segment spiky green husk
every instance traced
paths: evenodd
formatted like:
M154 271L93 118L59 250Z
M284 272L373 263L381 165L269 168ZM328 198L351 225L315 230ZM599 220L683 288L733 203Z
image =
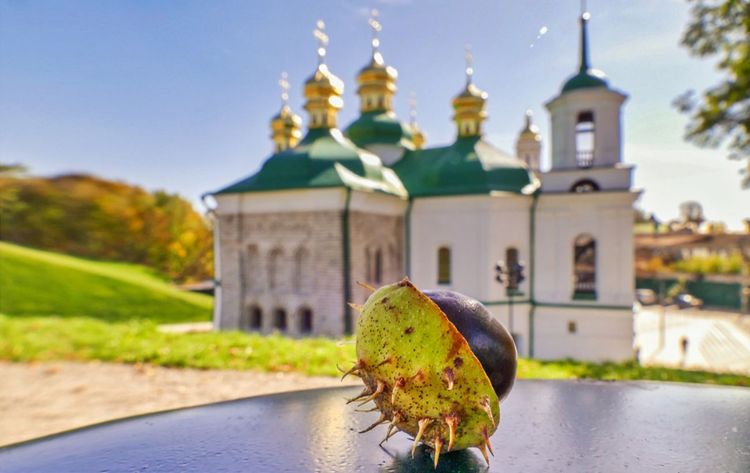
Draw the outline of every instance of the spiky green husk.
M421 441L436 450L436 462L442 448L455 450L478 446L486 457L486 448L491 450L488 439L496 430L500 415L498 399L489 379L464 338L437 305L406 279L398 283L382 287L373 293L362 308L357 328L356 350L358 358L352 372L360 376L367 387L357 399L363 402L374 401L382 415L375 426L390 421L389 435L394 427L415 437L415 445Z

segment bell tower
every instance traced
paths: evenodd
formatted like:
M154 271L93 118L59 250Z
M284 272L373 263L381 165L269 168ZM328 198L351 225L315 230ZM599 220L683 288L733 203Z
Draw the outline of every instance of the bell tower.
M565 170L615 167L621 163L621 108L627 97L624 93L611 88L604 73L590 66L587 24L590 18L590 13L583 11L580 17L580 43L578 72L566 80L562 88L561 93L546 104L551 116L551 170Z

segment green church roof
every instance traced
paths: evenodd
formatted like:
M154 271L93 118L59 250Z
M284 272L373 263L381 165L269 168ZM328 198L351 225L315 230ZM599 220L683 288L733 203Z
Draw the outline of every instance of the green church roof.
M350 140L359 147L364 147L373 144L389 144L400 145L409 149L413 149L412 136L411 132L408 127L399 121L394 112L384 111L363 112L359 117L346 128L345 133Z
M310 130L297 147L272 155L258 172L214 193L221 194L297 189L343 187L374 192L380 192L405 197L406 191L394 172L383 165L377 156L357 147L337 129L318 128Z
M583 12L580 18L580 40L579 69L578 73L569 78L564 84L562 88L562 93L580 89L602 87L608 87L605 74L601 71L590 67L587 29L587 25L589 18L588 12Z
M608 84L605 77L607 77L601 71L594 69L588 69L577 74L569 78L563 85L562 92L566 92L579 89L601 87L608 87Z
M538 188L538 182L521 162L497 149L477 136L458 138L452 145L409 152L401 160L394 165L394 169L412 197L448 195L487 194L493 191L503 191L517 193L528 193Z

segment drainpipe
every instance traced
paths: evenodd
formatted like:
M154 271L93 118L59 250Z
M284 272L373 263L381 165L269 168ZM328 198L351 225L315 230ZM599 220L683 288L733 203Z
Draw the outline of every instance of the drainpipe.
M530 252L529 271L530 275L529 284L529 298L530 302L529 321L529 358L534 358L535 341L534 320L536 304L535 295L535 254L536 238L535 227L536 211L540 192L538 189L533 195L532 204L530 208L530 226L529 230L530 242Z
M353 333L353 325L351 309L348 303L352 300L351 294L350 273L350 214L351 188L347 187L346 193L344 210L342 214L342 244L343 252L342 256L343 274L343 298L344 320L344 331L347 336Z
M215 331L220 329L221 314L222 292L220 274L221 276L221 263L219 238L220 234L219 229L219 219L215 212L216 208L208 205L206 198L212 194L206 193L201 195L201 201L212 224L213 230L214 268L214 278L213 283L214 287L213 308L213 323Z
M413 205L413 198L409 197L407 206L406 210L405 221L405 253L404 251L405 258L404 265L405 271L405 275L411 279L411 266L410 262L411 252L411 217Z

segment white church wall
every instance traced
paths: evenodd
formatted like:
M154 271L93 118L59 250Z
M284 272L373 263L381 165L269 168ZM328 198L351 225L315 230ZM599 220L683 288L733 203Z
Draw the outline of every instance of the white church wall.
M323 189L315 191L293 191L221 195L217 197L221 256L221 277L222 296L221 313L217 322L221 329L248 329L249 308L256 307L262 311L262 334L274 331L273 316L275 310L283 310L286 315L286 334L301 335L300 310L308 307L313 313L312 335L339 336L344 331L343 298L342 210L345 202L345 192L341 189ZM302 248L307 256L300 276L294 275L300 265L295 258ZM297 287L304 282L305 288Z
M548 360L568 358L595 361L621 361L633 358L633 310L598 308L554 307L536 306L534 317L534 330L535 336L534 357Z
M556 194L540 196L536 217L535 299L541 302L568 303L573 300L574 286L574 239L581 234L590 234L596 241L596 301L577 301L581 303L619 305L631 305L634 296L633 249L632 225L633 221L632 204L639 194L628 192L593 192L585 194Z
M408 203L406 199L380 193L353 191L351 195L350 210L380 215L403 216L406 210Z
M410 277L419 288L441 288L454 290L484 301L505 300L504 290L494 279L494 262L505 258L505 250L512 245L518 249L522 260L528 261L529 250L528 243L530 197L500 193L493 195L439 197L415 199L412 207L410 227ZM445 246L451 249L451 284L438 284L437 278L438 266L438 249ZM523 284L520 290L526 290Z
M220 194L215 196L217 203L216 213L220 215L243 213L263 213L289 211L315 211L344 209L346 194L345 190L341 188L323 189L299 189L276 191L230 194Z
M592 180L603 190L627 190L631 188L632 182L633 166L621 164L615 167L582 169L564 169L547 172L541 174L541 178L542 192L548 193L553 192L570 192L573 185L582 180Z
M510 316L511 308L510 304L486 304L486 306L494 318L503 324L513 335L516 343L519 356L528 357L529 355L530 338L529 325L529 314L531 306L528 302L514 302L512 309L512 321ZM518 300L525 299L519 297Z
M350 285L352 293L351 301L362 305L370 295L370 291L356 284L357 281L367 283L375 287L399 281L404 277L403 267L404 247L404 220L402 215L381 215L353 210L350 215L351 236L350 241ZM352 311L353 316L356 320L356 311Z

